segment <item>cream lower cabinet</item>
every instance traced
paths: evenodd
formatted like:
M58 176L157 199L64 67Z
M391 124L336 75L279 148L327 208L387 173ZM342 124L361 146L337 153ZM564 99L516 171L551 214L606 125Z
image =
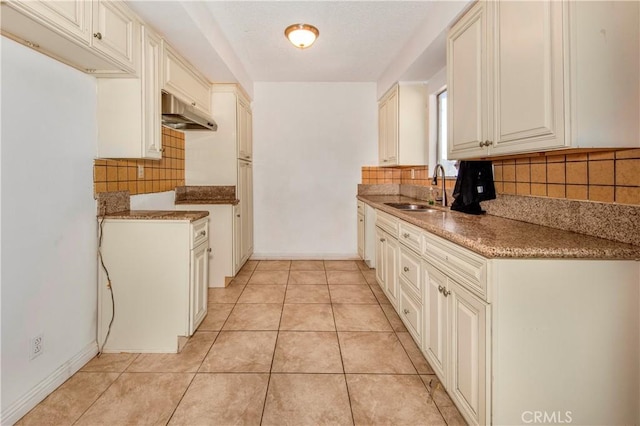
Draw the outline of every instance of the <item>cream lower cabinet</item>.
M357 251L360 258L365 259L365 253L364 255L365 247L365 206L363 202L357 200Z
M469 424L532 424L536 412L547 413L548 423L603 424L639 424L640 377L638 359L640 344L640 263L636 261L577 259L487 258L379 210L377 210L376 278L462 415ZM395 294L389 291L392 282L397 283Z
M387 232L376 226L376 280L393 306L397 309L398 301L398 240Z
M249 258L253 252L253 182L252 163L238 159L238 182L237 193L240 201L239 206L239 212L240 216L239 227L235 228L238 234L237 239L239 243L239 262L236 274L240 268Z
M207 314L207 288L209 264L208 253L208 217L197 221L177 220L106 219L103 224L102 253L104 263L109 272L110 282L114 297L114 312L106 274L103 269L99 269L97 341L99 345L104 345L103 352L177 353L179 349L179 338L192 335ZM113 317L113 323L109 333L109 323Z
M426 308L424 329L423 352L441 381L467 421L473 424L481 424L488 423L486 386L487 362L488 319L489 305L466 290L463 286L452 279L429 262L424 262L424 279Z

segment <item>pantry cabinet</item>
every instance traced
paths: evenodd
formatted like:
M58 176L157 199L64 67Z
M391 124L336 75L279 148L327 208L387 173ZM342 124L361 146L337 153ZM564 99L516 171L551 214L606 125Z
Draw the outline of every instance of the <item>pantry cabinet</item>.
M640 132L637 118L640 113L640 88L637 76L640 71L639 4L635 2L591 2L546 0L537 2L479 1L450 29L447 42L448 106L448 148L450 158L461 159L573 148L640 147Z
M212 243L214 254L211 287L222 287L237 273L253 253L253 178L251 142L252 138L250 103L247 96L237 84L215 84L211 88L213 112L219 129L214 132L189 132L185 146L185 185L193 185L236 186L237 205L207 206L220 212L212 213L212 226L216 243Z
M173 95L208 117L211 117L211 86L207 79L198 72L187 60L180 56L178 52L167 43L163 41L163 80L162 89Z
M140 78L97 78L97 96L98 158L132 158L161 159L162 153L160 79L161 66L161 39L150 28L142 27L141 31L142 45L140 61L142 65Z
M49 1L36 0L32 1L3 1L1 5L2 27L2 34L80 70L98 76L137 76L139 71L140 29L141 24L137 17L123 2L115 0L97 0L87 1L79 0Z
M379 165L384 166L413 165L427 165L427 157L426 113L427 103L426 87L424 83L413 83L401 82L394 85L380 100L378 105L379 155Z

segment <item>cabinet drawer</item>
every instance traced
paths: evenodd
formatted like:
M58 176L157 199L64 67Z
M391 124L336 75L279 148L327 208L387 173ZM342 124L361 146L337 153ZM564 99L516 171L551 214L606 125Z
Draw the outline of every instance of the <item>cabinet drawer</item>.
M487 261L482 257L468 250L448 242L438 237L425 233L423 236L423 255L458 280L470 290L480 296L485 300L487 295L486 287Z
M397 238L398 234L398 226L399 220L392 216L377 209L376 222L376 226L377 226L386 231L393 237Z
M208 218L205 218L193 223L192 224L192 240L191 249L196 247L203 242L208 239Z
M400 283L399 308L398 312L405 325L410 333L414 338L416 342L422 342L422 304L415 300L406 289L406 283L401 278Z
M422 239L423 230L407 223L403 221L399 221L399 241L418 252L421 252Z
M417 297L418 301L422 301L421 265L421 260L414 252L401 245L400 248L400 275L411 289Z

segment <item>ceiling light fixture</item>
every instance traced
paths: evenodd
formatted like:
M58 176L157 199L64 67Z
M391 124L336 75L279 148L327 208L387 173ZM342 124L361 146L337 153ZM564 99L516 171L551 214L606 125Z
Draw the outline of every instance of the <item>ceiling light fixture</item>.
M309 48L315 41L319 35L319 30L315 27L311 25L307 24L294 24L289 26L285 30L285 35L293 45L301 49Z

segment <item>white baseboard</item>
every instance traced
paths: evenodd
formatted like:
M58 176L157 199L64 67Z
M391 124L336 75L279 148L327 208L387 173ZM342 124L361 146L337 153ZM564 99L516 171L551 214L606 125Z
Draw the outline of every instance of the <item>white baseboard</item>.
M12 425L32 409L63 383L67 380L95 356L99 350L95 341L88 345L78 353L59 367L51 374L35 386L28 392L8 406L1 414L0 424L5 425Z
M253 253L250 259L253 260L361 260L360 256L353 253L339 254L331 253L333 254L303 253L305 254L297 253Z

